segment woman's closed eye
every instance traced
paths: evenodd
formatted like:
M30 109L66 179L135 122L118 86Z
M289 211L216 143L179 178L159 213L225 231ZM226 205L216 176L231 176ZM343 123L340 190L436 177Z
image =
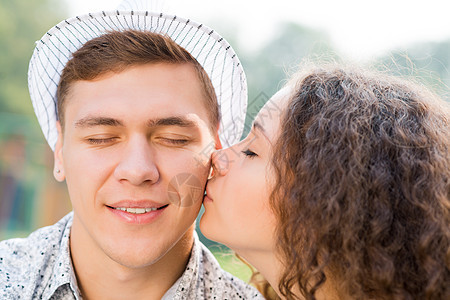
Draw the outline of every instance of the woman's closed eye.
M253 157L259 156L257 154L249 149L247 149L240 152L244 153L243 154L250 158L255 158Z

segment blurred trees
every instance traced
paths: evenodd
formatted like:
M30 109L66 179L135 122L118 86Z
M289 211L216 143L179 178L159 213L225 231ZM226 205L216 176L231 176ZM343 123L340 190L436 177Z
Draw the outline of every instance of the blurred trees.
M285 79L296 70L303 57L311 57L338 58L327 35L322 32L314 30L292 23L279 24L276 35L261 49L255 53L238 52L247 75L249 95L249 103L247 111L246 130L243 135L244 137L248 133L250 125L252 121L260 109L271 96L282 87Z
M424 84L449 102L450 72L450 40L438 42L420 43L413 45L407 49L400 49L392 51L390 54L380 57L375 63L378 68L386 70L395 75L405 76L417 82Z
M246 122L246 130L242 136L245 137L252 121L259 110L270 97L283 86L284 82L298 67L303 58L307 58L317 62L324 61L338 62L342 60L337 50L332 47L330 40L325 33L291 23L279 25L278 33L264 46L256 52L248 53L239 48L239 44L233 44L238 53L246 72L249 90L249 104ZM391 74L404 77L423 84L449 102L450 92L450 40L439 42L426 42L410 45L407 49L392 49L392 51L380 56L373 61L366 62L367 67L380 69ZM233 36L232 40L237 41Z
M0 111L24 114L32 114L32 108L29 100L27 85L27 78L28 62L34 48L34 42L40 39L45 32L52 26L63 19L62 1L52 0L0 0Z
M300 25L292 23L279 24L276 35L260 50L249 55L241 55L247 76L248 81L250 98L258 94L258 91L263 91L271 96L281 88L283 79L289 74L296 71L297 67L303 58L312 56L338 58L333 49L329 38L325 33L304 27Z
M19 230L25 234L47 222L40 217L50 208L43 205L43 194L50 176L49 169L51 162L50 150L44 139L33 111L28 91L27 79L28 65L36 41L52 26L63 19L64 11L62 1L54 0L0 0L0 239Z

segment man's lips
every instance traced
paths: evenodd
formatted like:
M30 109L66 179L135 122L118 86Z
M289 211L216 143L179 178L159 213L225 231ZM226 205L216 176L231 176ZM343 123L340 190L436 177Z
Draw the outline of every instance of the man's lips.
M170 203L160 203L148 200L124 200L105 205L107 206L105 207L115 216L120 220L128 224L141 225L149 224L161 218L168 207Z
M163 204L145 200L141 201L137 201L125 200L126 201L121 201L106 205L108 207L113 209L122 211L135 214L142 214L163 209L167 207L170 204Z

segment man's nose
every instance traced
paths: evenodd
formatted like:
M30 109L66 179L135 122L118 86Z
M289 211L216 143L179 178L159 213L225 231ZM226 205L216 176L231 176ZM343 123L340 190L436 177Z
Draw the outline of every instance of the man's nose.
M121 159L114 172L115 177L120 181L127 181L134 185L140 185L144 183L155 183L159 180L160 174L156 163L154 154L146 137L132 137L125 146L125 149L121 155Z

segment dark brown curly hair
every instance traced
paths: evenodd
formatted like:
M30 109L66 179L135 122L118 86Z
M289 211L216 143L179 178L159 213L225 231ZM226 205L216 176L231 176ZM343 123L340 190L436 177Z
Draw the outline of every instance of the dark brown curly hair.
M369 74L358 69L326 66L316 68L298 76L292 85L292 96L281 122L280 135L275 142L273 164L277 181L271 197L271 204L278 219L278 247L286 267L278 288L286 299L297 299L301 295L307 299L316 299L317 292L328 280L343 298L362 299L450 299L450 132L448 104L420 86L400 79L378 74Z

